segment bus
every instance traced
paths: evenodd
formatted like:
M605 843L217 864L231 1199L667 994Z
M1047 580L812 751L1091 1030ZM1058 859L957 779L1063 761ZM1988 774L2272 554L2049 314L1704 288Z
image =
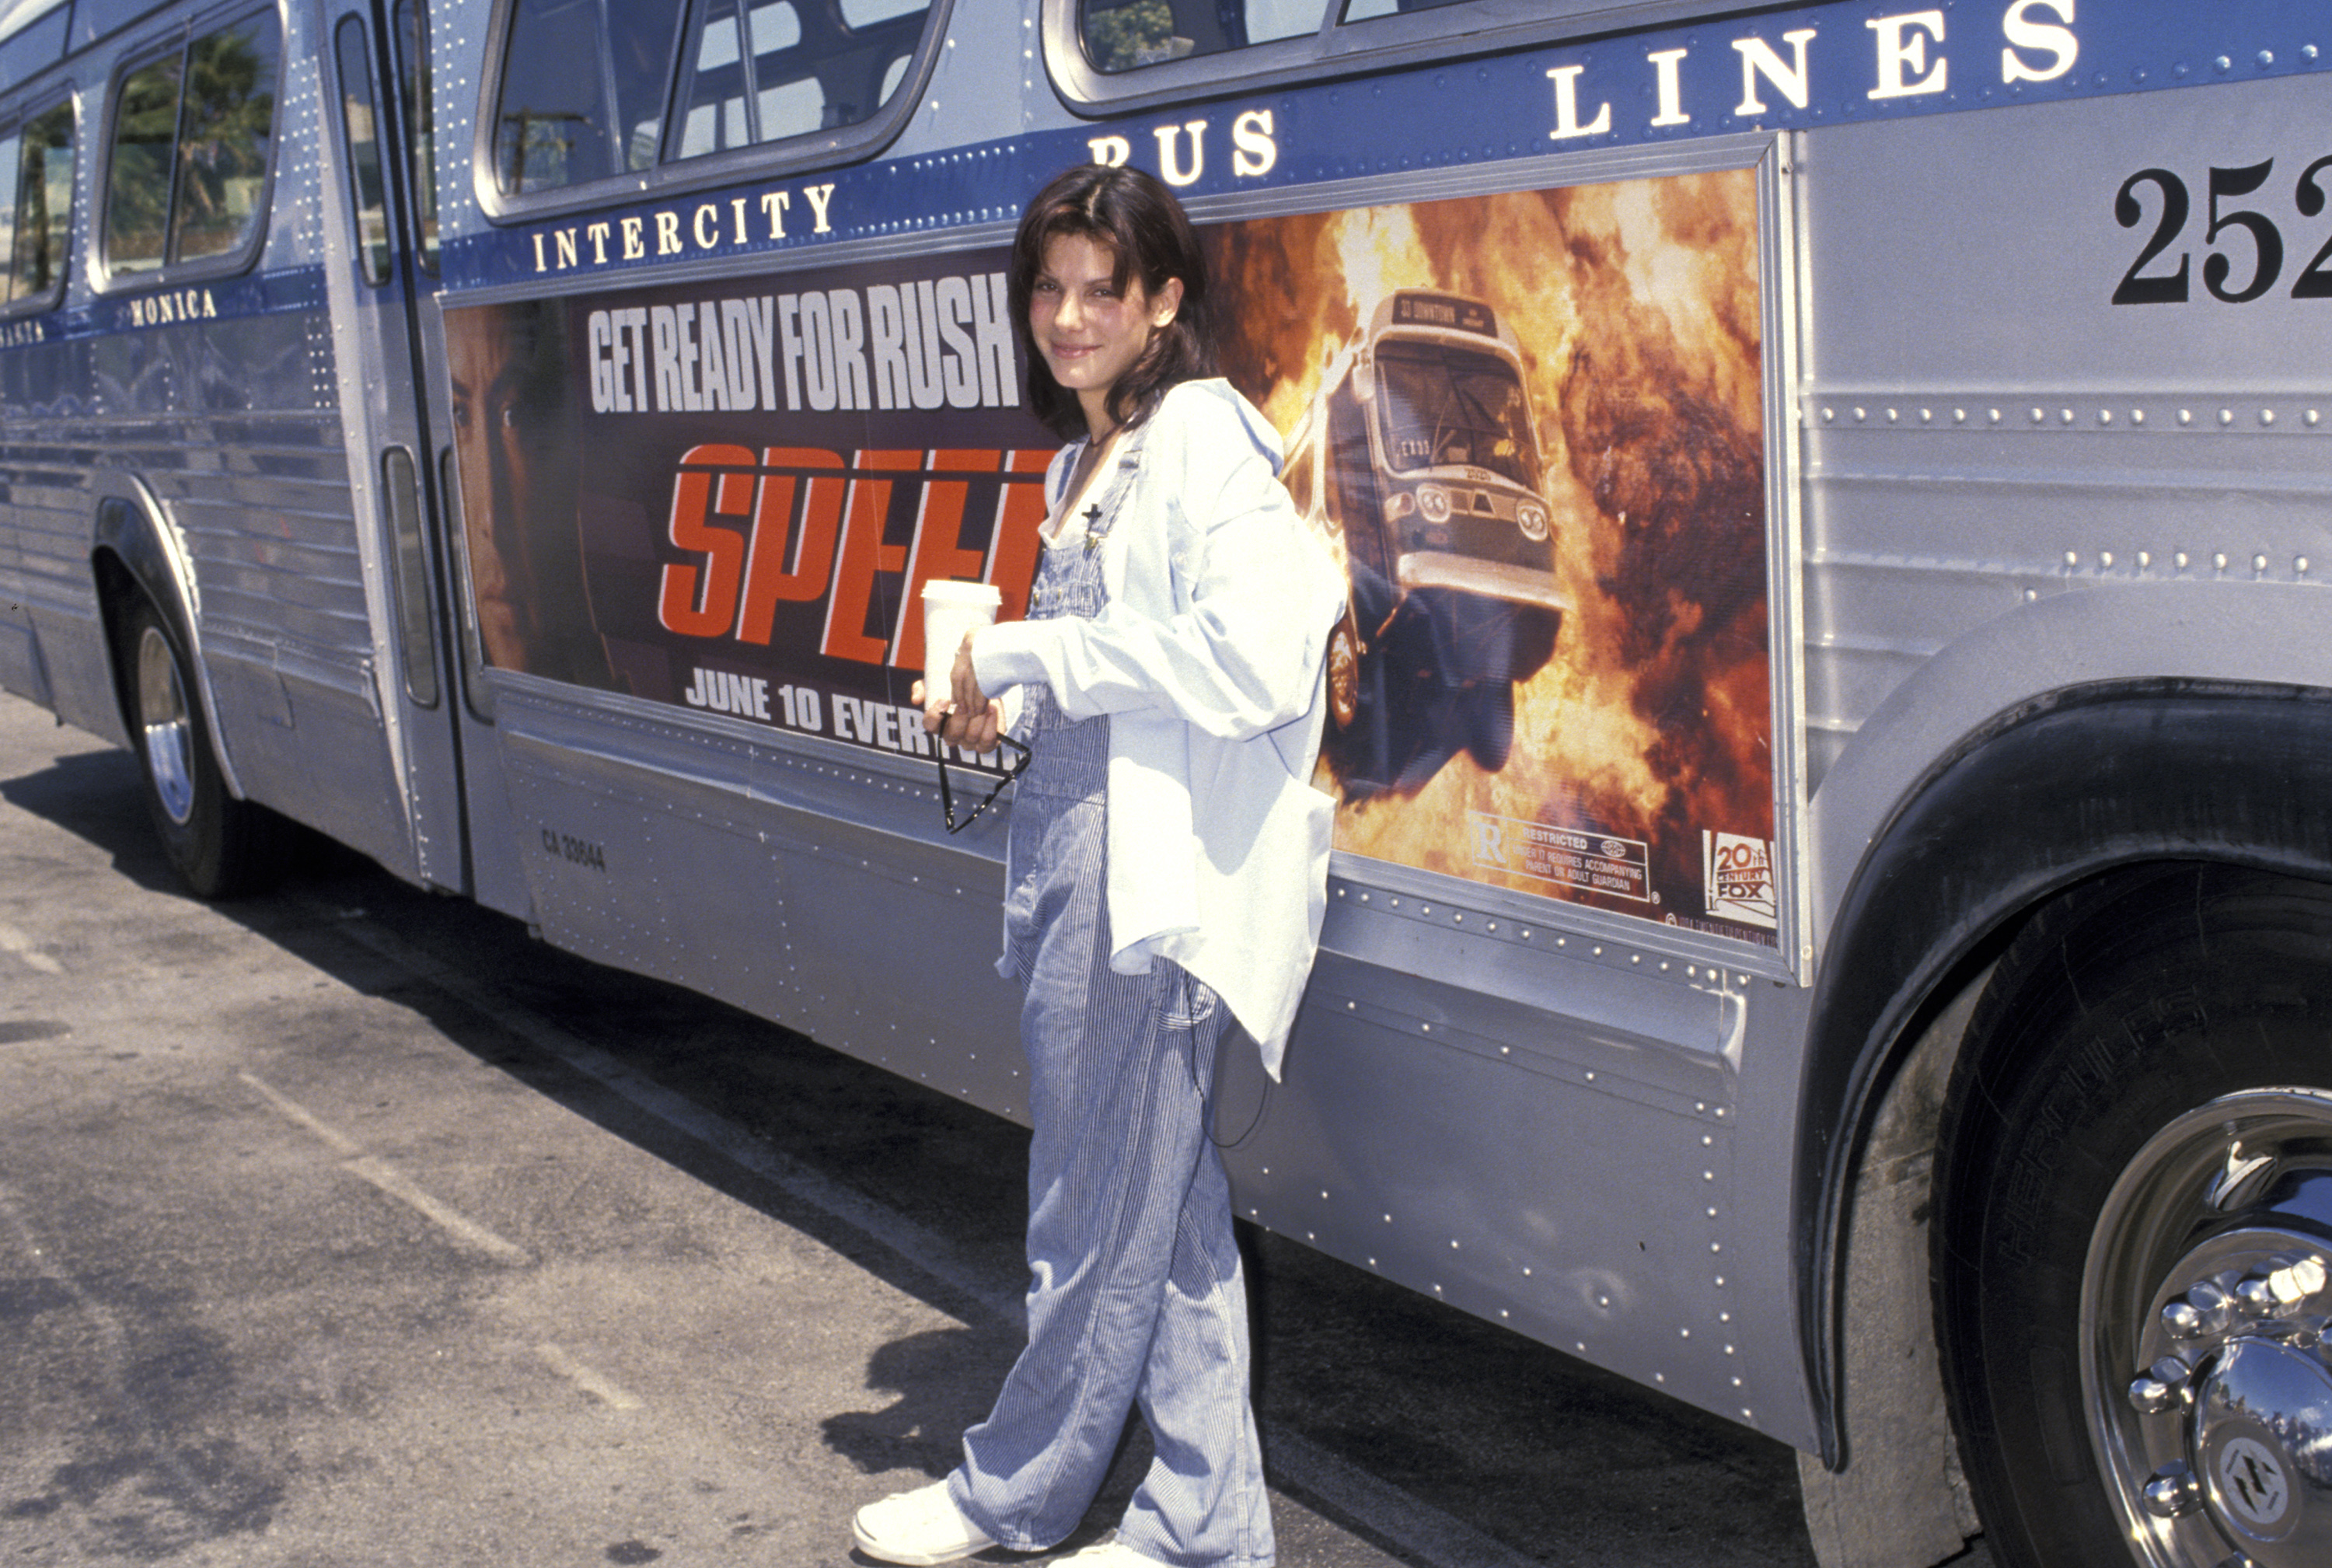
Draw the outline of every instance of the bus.
M1487 303L1402 289L1377 304L1366 334L1331 361L1314 406L1288 437L1284 476L1292 496L1347 570L1347 611L1329 637L1325 751L1341 796L1353 800L1388 789L1412 795L1461 749L1485 771L1496 772L1512 751L1515 684L1537 673L1553 655L1565 604L1555 568L1561 551L1539 484L1537 445L1517 342Z
M2003 1563L2310 1564L2326 1560L2332 1185L2332 150L2324 135L2326 15L2299 0L5 0L0 57L0 685L137 752L159 835L193 889L221 896L264 879L294 821L598 961L686 984L1008 1117L1027 1114L1011 999L989 966L1008 802L951 837L910 689L926 580L986 581L1025 608L1050 444L1027 416L1002 279L1018 205L1067 164L1137 162L1182 195L1229 301L1223 372L1290 437L1314 488L1419 494L1546 510L1548 553L1489 649L1379 664L1392 685L1451 675L1486 699L1384 705L1384 762L1332 747L1316 782L1338 798L1324 944L1280 1082L1228 1047L1213 1112L1243 1218L1797 1448L1812 1538L1828 1565L1931 1563L1982 1529ZM1465 425L1462 454L1400 406L1412 374ZM1338 386L1362 399L1375 393L1367 450L1333 442ZM1480 565L1410 551L1409 590ZM1379 589L1353 569L1355 672Z

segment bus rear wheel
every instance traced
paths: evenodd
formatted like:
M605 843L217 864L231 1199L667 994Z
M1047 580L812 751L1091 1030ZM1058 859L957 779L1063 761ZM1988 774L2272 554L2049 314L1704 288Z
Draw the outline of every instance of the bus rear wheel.
M174 629L149 600L139 599L126 628L133 743L140 760L149 815L174 868L196 894L208 900L255 890L274 877L282 865L285 838L283 820L253 803L235 799L228 791L214 754L209 728L193 688L190 665Z
M2011 948L1971 1028L1983 1060L1964 1071L1948 1114L1936 1283L1945 1362L1966 1469L1997 1557L2022 1568L2125 1562L2148 1568L2296 1568L2332 1562L2332 1368L2321 1350L2332 1313L2332 890L2228 868L2186 867L2132 877L2043 916Z

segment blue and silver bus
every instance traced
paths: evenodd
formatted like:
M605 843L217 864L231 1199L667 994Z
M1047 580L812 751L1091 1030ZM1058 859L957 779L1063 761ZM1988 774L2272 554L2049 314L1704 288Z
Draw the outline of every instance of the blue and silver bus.
M1240 1210L1258 1223L1798 1448L1816 1547L1830 1565L1935 1563L1981 1527L2002 1563L2291 1567L2332 1558L2332 148L2321 129L2332 24L2299 0L1710 4L1703 0L6 0L0 7L0 684L136 751L171 859L208 896L262 883L296 821L597 960L688 984L1007 1116L1025 1115L1011 1005L987 950L1008 803L951 838L913 706L924 581L982 580L1024 607L1051 444L1027 414L1002 275L1018 205L1070 162L1140 163L1181 193L1232 301L1225 371L1290 438L1290 485L1346 546L1349 725L1316 779L1338 801L1327 931L1282 1083L1230 1050L1216 1111ZM909 985L867 953L936 954Z

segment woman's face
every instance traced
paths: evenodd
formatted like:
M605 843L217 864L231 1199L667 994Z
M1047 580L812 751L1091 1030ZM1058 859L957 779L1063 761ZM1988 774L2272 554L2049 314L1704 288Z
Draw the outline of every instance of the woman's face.
M1144 291L1137 275L1120 292L1113 280L1115 257L1113 250L1085 234L1060 234L1047 243L1030 297L1030 330L1037 349L1058 384L1079 397L1094 435L1105 435L1111 425L1106 407L1109 392L1139 359L1153 333L1172 321L1183 292L1180 279L1171 279L1153 295Z

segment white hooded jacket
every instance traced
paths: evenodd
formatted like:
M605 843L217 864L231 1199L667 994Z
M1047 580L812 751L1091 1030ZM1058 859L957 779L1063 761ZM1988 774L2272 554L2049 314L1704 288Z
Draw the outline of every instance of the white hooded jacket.
M1112 716L1106 837L1113 969L1141 974L1155 954L1172 960L1215 990L1259 1047L1275 1079L1315 951L1324 913L1333 801L1310 783L1323 728L1325 638L1346 600L1342 572L1277 480L1281 445L1267 420L1224 380L1178 384L1124 443L1117 474L1096 483L1104 513L1095 528L1107 603L1095 617L999 623L975 635L972 664L983 692L1042 682L1068 718ZM1047 498L1056 511L1083 443L1061 452L1047 475Z

